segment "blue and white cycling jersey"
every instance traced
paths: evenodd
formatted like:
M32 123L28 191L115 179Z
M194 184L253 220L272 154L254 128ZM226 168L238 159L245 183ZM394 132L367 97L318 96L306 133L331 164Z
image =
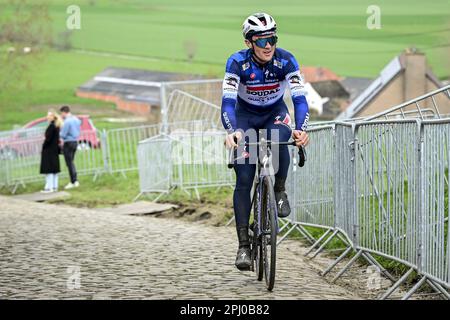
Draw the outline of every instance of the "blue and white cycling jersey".
M271 110L273 106L283 102L283 97L287 84L290 89L294 106L296 130L306 130L309 117L309 109L305 96L304 79L300 72L298 64L293 55L287 51L280 48L276 48L272 61L262 66L253 60L252 53L250 49L239 51L230 56L227 62L225 75L223 83L223 91L221 113L221 119L225 129L230 133L236 131L236 116L235 111L236 103L249 111L257 113Z

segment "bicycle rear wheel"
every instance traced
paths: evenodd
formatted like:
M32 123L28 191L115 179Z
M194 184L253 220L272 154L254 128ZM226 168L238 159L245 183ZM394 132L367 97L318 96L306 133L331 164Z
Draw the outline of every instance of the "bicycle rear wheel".
M263 182L262 203L261 218L263 234L262 235L261 244L264 267L264 272L267 289L271 292L275 284L276 262L276 255L277 229L277 207L272 183L269 177L265 176Z

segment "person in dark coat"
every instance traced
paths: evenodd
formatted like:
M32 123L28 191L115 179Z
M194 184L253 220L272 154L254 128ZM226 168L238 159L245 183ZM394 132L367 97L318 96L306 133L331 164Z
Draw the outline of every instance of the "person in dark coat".
M46 175L46 183L44 189L40 192L46 193L58 191L58 174L60 171L59 153L60 147L59 148L60 139L59 132L63 123L61 118L55 111L49 111L47 117L49 124L45 132L45 139L42 148L40 168L40 173Z

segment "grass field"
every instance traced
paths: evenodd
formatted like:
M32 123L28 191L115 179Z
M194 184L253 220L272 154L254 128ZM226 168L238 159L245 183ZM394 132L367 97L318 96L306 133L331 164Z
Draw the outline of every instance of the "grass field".
M20 125L41 115L49 105L69 104L80 105L99 110L97 120L112 109L112 105L74 97L74 89L108 66L127 67L186 73L195 73L221 77L226 59L232 52L243 48L240 26L245 16L256 11L267 11L275 17L279 26L280 46L294 52L301 65L318 65L328 67L342 76L375 77L384 65L406 47L413 45L425 52L434 71L441 78L449 77L450 22L448 12L448 0L437 0L426 4L418 0L377 1L381 11L381 30L370 30L366 28L367 8L373 2L368 0L347 0L338 2L331 0L294 2L285 0L275 2L263 0L255 4L232 0L222 3L200 0L187 2L180 0L137 0L131 1L83 0L77 2L81 9L81 30L73 30L72 41L73 51L61 52L48 49L41 60L30 70L32 89L15 92L0 92L0 130L10 129L15 124ZM74 1L64 0L48 0L54 36L66 30L67 8ZM187 61L186 46L189 42L195 53L192 61ZM109 127L107 123L99 123L100 127Z
M86 49L160 58L166 60L186 60L184 45L186 41L194 41L198 46L193 60L222 66L231 53L243 47L240 27L245 16L255 11L269 11L277 20L279 27L280 46L292 51L298 58L301 64L326 66L343 76L357 76L374 77L389 60L407 46L414 45L425 51L439 76L449 76L448 70L444 70L444 58L448 57L450 24L448 12L448 0L438 0L425 4L419 0L376 1L381 10L381 30L369 30L366 26L367 8L374 1L366 0L347 0L338 2L331 0L294 2L285 0L277 1L258 1L257 5L234 0L221 4L205 0L184 1L180 0L154 1L97 1L95 6L81 5L82 12L81 29L74 33L74 47ZM51 8L55 30L61 30L65 20L65 7L73 2L58 0Z
M49 106L64 104L85 106L87 108L75 108L75 112L79 113L80 109L89 109L89 114L94 114L95 125L99 128L108 128L112 125L100 121L105 116L124 116L130 114L117 112L113 104L79 98L74 95L75 89L100 71L109 66L116 66L147 69L171 70L174 65L167 63L162 64L150 61L132 60L73 52L60 52L48 50L38 65L32 67L31 72L32 88L11 92L0 92L0 130L10 130L15 125L22 125L33 119L44 116ZM209 65L199 64L199 70L205 73L209 73ZM181 71L188 72L186 66L181 63L177 63Z

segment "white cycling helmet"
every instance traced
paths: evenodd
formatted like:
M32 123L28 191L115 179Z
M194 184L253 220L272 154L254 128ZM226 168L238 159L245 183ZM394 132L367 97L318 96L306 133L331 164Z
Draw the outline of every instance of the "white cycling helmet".
M245 19L243 26L243 34L244 38L249 40L252 36L257 35L266 35L275 33L277 26L275 21L271 15L264 13L254 13Z

